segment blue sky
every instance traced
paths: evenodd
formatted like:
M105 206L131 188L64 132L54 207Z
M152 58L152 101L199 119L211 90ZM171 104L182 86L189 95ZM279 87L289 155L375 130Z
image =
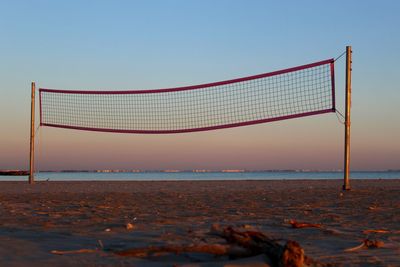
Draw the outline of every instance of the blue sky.
M375 169L400 168L399 72L400 48L400 1L287 1L283 3L271 1L55 1L0 0L0 94L0 122L2 126L0 145L0 168L26 168L29 143L29 84L34 80L39 87L75 89L143 89L170 87L216 81L271 71L337 56L349 45L354 46L353 85L352 169ZM343 152L343 126L339 124L334 114L202 134L162 136L117 135L79 132L46 128L40 129L38 149L38 168L46 169L59 168L241 168L264 169L284 168L333 169L342 168ZM343 111L344 61L337 61L338 108Z

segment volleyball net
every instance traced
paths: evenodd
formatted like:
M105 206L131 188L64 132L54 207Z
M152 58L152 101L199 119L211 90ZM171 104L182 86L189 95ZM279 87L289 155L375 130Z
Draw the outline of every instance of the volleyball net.
M157 134L203 131L242 126L320 114L331 112L335 112L335 93L334 60L330 59L314 63L278 71L230 80L199 85L174 88L149 90L109 91L65 90L39 88L40 114L40 125L45 126L94 131L130 133Z

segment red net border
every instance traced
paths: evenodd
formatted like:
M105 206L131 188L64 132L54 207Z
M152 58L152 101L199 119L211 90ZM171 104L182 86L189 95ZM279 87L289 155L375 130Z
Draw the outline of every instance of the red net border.
M328 59L322 61L276 71L257 75L234 79L211 83L180 87L172 88L145 90L135 90L113 91L101 91L79 90L64 90L43 88L39 88L40 123L40 126L44 126L68 129L103 132L124 133L149 134L169 134L205 131L245 126L257 124L303 117L327 113L334 112L336 111L335 105L335 88L334 59ZM42 92L58 93L63 94L139 94L162 93L201 89L209 87L224 85L240 82L279 75L287 73L311 68L326 64L330 65L331 80L332 86L332 108L316 111L265 119L236 123L206 127L174 130L122 130L118 129L96 128L72 126L46 123L42 123Z

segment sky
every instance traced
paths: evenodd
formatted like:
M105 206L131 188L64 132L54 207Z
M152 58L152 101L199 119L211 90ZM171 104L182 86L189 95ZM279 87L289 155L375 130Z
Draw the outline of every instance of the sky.
M399 83L400 63L400 1L258 1L254 0L150 1L71 0L67 1L37 0L0 0L0 169L27 169L29 156L30 98L30 83L34 80L39 88L115 90L165 88L211 82L267 72L336 57L345 51L346 44L353 47L353 87L351 145L351 170L375 170L400 169L400 88ZM246 169L250 170L281 169L337 170L343 168L344 140L344 127L333 112L322 115L217 131L170 135L146 135L99 133L39 127L36 136L36 170L85 169ZM342 57L336 63L337 107L344 114L344 87L345 61Z

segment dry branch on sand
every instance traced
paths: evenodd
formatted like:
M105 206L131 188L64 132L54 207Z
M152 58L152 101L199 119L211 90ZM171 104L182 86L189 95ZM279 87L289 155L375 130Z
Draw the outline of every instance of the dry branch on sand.
M204 253L219 256L227 256L233 259L260 255L262 254L266 255L271 266L277 266L281 267L288 266L292 267L313 266L327 266L313 260L305 255L302 247L297 242L289 240L282 244L276 240L270 238L261 232L257 231L239 231L230 226L226 227L222 227L218 225L213 225L209 234L223 238L226 243L210 244L174 245L158 246L153 246L142 248L135 248L120 250L104 249L102 242L99 241L100 248L94 249L85 249L65 251L53 250L51 254L61 255L91 253L100 253L109 252L121 256L130 257L145 258L161 256L172 253L174 254L187 253Z
M366 234L375 233L386 234L391 232L389 230L379 229L367 229L369 230L364 230L363 233Z
M289 223L292 227L293 228L322 228L322 225L321 224L307 223L302 222L298 222L292 219L289 222Z
M94 253L99 252L99 250L97 249L80 249L78 250L69 250L65 251L57 250L52 250L51 253L56 255L60 255L77 254Z
M361 244L355 247L350 248L343 250L346 252L352 252L357 251L361 249L380 248L384 246L384 243L381 241L377 240L373 240L365 239Z
M268 237L261 232L255 231L240 231L236 230L231 227L221 227L218 225L213 225L210 234L223 238L227 242L224 244L206 244L183 246L167 246L140 248L136 248L118 251L114 251L115 254L122 256L145 257L161 255L168 253L173 253L177 254L181 253L196 252L212 254L218 256L228 256L231 258L239 258L259 255L264 253L268 258L272 266L323 266L305 255L304 251L298 243L294 241L288 241L283 246L277 241Z

